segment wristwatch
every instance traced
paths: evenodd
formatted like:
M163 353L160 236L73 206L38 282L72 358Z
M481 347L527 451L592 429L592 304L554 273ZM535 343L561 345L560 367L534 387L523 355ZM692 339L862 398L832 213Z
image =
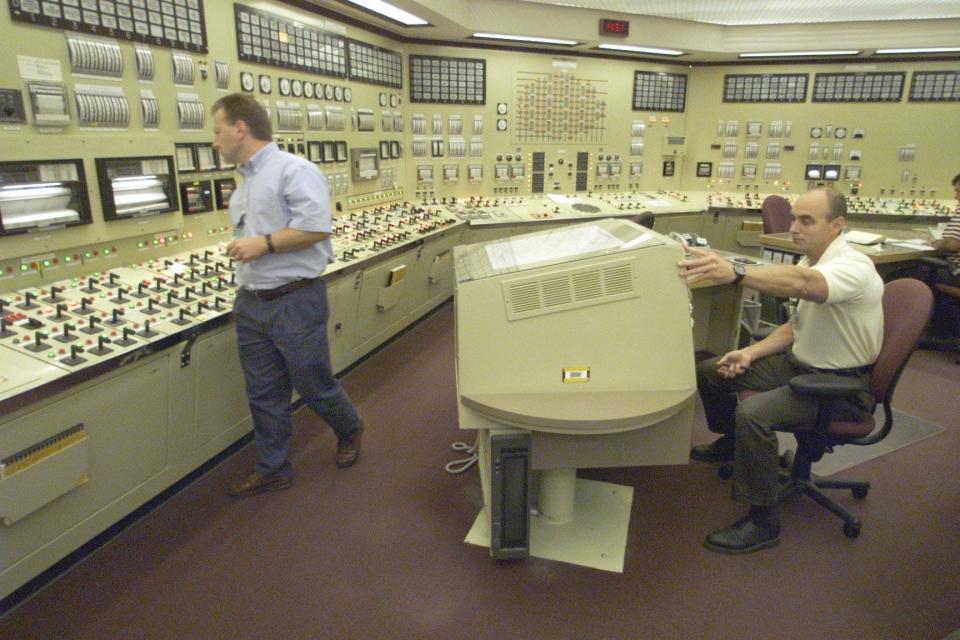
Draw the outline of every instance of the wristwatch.
M746 267L741 264L734 264L735 280L734 278L733 284L739 284L743 279L746 275Z

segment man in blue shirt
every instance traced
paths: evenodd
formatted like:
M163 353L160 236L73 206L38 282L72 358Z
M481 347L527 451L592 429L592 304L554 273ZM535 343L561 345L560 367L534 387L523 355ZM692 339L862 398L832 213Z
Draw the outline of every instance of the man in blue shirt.
M335 465L346 468L358 461L363 424L354 406L332 373L327 335L328 305L325 287L320 277L333 258L329 193L325 179L312 163L280 150L272 140L271 124L265 109L250 96L232 93L213 104L214 146L227 162L236 163L243 180L229 199L234 235L225 252L238 261L237 278L239 288L234 306L239 351L257 443L257 461L254 473L232 484L227 493L238 498L291 487L293 471L289 456L292 427L290 406L293 388L333 429L339 438Z

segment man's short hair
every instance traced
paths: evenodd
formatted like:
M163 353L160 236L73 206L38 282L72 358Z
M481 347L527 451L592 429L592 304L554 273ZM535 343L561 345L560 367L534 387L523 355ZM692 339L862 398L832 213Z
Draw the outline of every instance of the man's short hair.
M954 176L951 182L952 186L957 187L955 186L960 186L960 173L959 173L955 176Z
M821 187L816 190L823 192L827 196L828 206L828 211L827 220L832 221L840 217L845 217L847 213L847 205L845 196L836 189L829 187Z
M223 110L226 121L232 125L241 120L245 122L252 136L258 140L265 141L272 141L272 128L270 119L264 107L251 96L239 93L233 93L218 99L211 108L211 114L215 113L219 109Z

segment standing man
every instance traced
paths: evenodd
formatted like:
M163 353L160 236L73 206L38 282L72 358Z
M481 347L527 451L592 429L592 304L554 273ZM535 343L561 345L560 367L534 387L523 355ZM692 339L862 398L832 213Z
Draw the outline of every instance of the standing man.
M334 257L330 240L331 216L328 187L323 176L311 162L280 150L273 141L270 121L265 109L250 96L232 93L213 104L214 146L227 162L236 163L243 180L229 200L234 235L225 252L238 261L237 278L239 287L234 305L240 359L244 372L257 445L257 461L254 473L231 484L227 493L238 498L291 487L293 471L290 459L292 389L296 389L308 405L332 427L338 438L336 466L347 467L358 461L363 422L332 372L327 335L328 305L325 287L320 277Z
M847 244L841 235L845 224L846 203L842 194L830 188L820 188L803 194L792 208L791 238L805 256L796 266L778 265L747 267L736 265L707 250L688 248L693 257L680 262L681 275L691 282L706 278L719 282L735 282L777 297L800 299L792 318L760 342L697 364L698 387L710 430L724 435L711 445L694 448L690 455L696 459L734 459L733 499L750 504L748 515L706 537L705 546L714 551L736 554L759 550L778 544L780 527L775 511L779 487L778 441L773 427L784 430L809 428L815 421L815 401L795 394L787 384L793 376L817 372L866 377L881 348L883 325L882 305L883 283L870 259ZM874 399L865 394L853 401L840 403L834 418L857 420L873 411ZM738 404L735 393L747 389L759 392Z

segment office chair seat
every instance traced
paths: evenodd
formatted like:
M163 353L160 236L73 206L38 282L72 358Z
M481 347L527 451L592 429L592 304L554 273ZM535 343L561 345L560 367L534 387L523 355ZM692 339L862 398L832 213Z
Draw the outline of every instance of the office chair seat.
M858 537L863 523L845 508L825 495L821 489L849 489L856 499L866 498L870 482L860 481L828 480L811 474L811 466L840 445L869 446L888 436L893 427L892 396L899 378L909 359L932 312L933 296L929 287L917 279L899 279L886 284L883 298L884 332L881 350L872 370L868 384L857 378L827 373L796 376L789 383L796 393L814 398L817 403L817 418L809 429L793 431L798 443L796 453L788 452L781 460L784 470L778 503L798 494L806 495L842 519L844 534L852 538ZM860 421L835 421L831 419L836 401L855 397L868 389L878 404L883 407L884 420L878 425L873 413ZM726 463L719 468L719 476L725 479L733 476L732 464ZM741 401L758 392L746 389L737 394Z

